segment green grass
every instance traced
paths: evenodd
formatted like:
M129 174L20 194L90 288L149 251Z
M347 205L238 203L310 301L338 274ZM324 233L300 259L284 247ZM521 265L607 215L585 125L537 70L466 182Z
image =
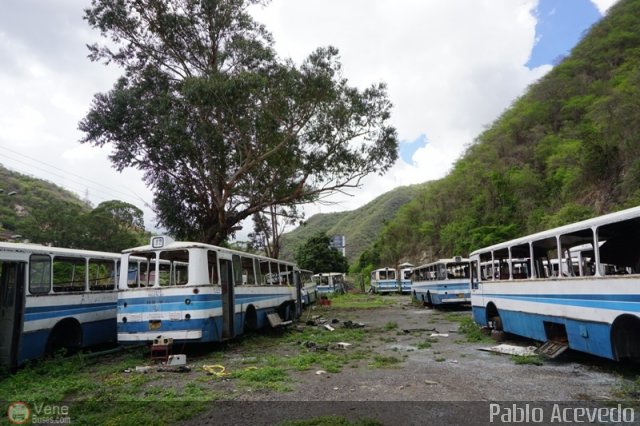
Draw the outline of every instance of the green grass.
M395 303L394 299L389 297L384 297L380 295L347 293L349 294L331 296L331 307L336 308L363 309L371 309L389 307L394 305Z
M541 356L537 355L511 355L510 358L515 364L520 365L535 365L540 366L544 364L544 360Z
M468 316L458 318L459 326L458 332L463 335L466 341L471 343L484 342L491 342L493 341L490 337L483 333L480 327L474 322L472 318Z
M232 378L239 379L242 385L249 388L256 389L269 389L281 392L287 392L293 390L289 385L290 379L285 369L280 367L268 366L269 365L262 367L248 367L244 369L234 371L231 375Z
M370 365L376 368L396 368L398 364L403 361L399 358L395 356L374 355L372 364Z
M298 420L289 420L278 424L281 426L380 426L384 423L371 419L360 419L353 421L347 419L341 416L324 416L310 419Z
M398 328L398 324L395 322L389 322L385 324L384 329L386 331L390 331Z
M632 380L624 380L617 388L612 391L615 397L621 400L633 401L640 402L640 376L638 376Z
M38 404L68 407L69 416L73 424L88 425L98 424L115 425L123 424L132 425L170 425L182 421L207 408L206 401L210 401L220 399L220 395L210 391L198 383L188 383L182 387L171 384L156 385L151 383L160 376L154 372L146 374L135 372L135 366L148 363L146 350L134 350L123 354L98 356L91 358L82 355L44 360L24 367L14 374L0 381L0 393L6 401L23 401L29 404L32 409ZM6 411L7 406L0 406L2 413Z
M418 343L417 346L418 349L427 349L432 347L432 344L436 342L437 340L432 338L428 338L423 341Z

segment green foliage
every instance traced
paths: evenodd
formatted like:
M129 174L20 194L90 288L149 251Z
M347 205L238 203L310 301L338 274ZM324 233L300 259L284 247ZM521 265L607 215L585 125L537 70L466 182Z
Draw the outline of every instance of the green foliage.
M319 233L308 240L298 248L295 255L295 259L300 268L310 270L316 273L339 272L347 272L348 266L346 258L336 249L330 246L330 238L325 234Z
M279 424L279 426L380 426L384 423L371 419L360 419L352 421L340 416L323 416L310 419L298 420L288 420Z
M400 187L381 195L372 201L361 207L352 211L323 214L317 214L308 219L303 225L288 233L283 235L283 245L281 253L283 259L293 260L295 251L303 242L320 232L324 232L328 235L345 235L347 244L346 255L351 264L355 264L361 254L374 243L385 223L393 217L399 208L413 199L427 184ZM371 252L372 259L379 257L379 253ZM375 265L379 264L379 260L368 260ZM358 270L352 272L362 272Z
M3 183L3 192L0 196L0 216L2 220L0 231L4 228L8 235L20 235L19 240L28 240L32 242L64 247L113 252L119 252L126 248L140 245L148 240L148 234L144 229L143 214L140 209L130 204L115 200L104 202L94 208L87 202L81 200L75 195L51 183L10 171L0 166L0 178ZM15 195L7 196L10 191L15 191Z
M90 45L90 59L109 62L122 67L124 74L109 92L97 94L89 112L79 125L85 135L83 142L97 146L112 145L111 159L115 168L135 167L144 171L147 184L154 190L154 203L159 222L178 238L199 240L216 244L225 240L242 220L269 210L270 206L290 206L307 203L345 188L355 187L361 178L371 173L384 173L398 157L396 130L389 124L391 108L384 83L375 84L363 90L350 86L341 73L338 51L335 47L317 48L298 67L293 61L279 58L273 48L272 37L263 26L253 20L247 9L263 0L206 1L194 0L142 0L133 2L95 0L85 12L86 21L106 38L105 46Z

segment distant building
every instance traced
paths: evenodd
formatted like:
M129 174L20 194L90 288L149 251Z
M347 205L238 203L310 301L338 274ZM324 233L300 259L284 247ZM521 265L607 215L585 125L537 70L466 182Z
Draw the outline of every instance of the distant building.
M338 251L342 253L342 255L346 257L346 237L343 235L335 235L331 237L330 243L330 247L337 249Z

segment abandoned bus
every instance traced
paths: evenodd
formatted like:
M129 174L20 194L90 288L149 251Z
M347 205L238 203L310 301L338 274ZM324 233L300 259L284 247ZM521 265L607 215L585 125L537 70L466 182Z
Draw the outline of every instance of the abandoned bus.
M116 341L116 284L120 254L51 247L34 244L14 243L0 243L0 365L13 369L28 360L37 359L61 349L75 350L103 343Z
M117 311L118 341L124 344L138 342L150 342L159 336L172 339L177 342L215 342L233 338L247 331L259 329L270 323L267 316L276 312L282 321L291 320L298 315L301 304L301 291L300 272L295 264L260 256L196 242L176 242L165 236L151 237L151 245L124 250L121 259L121 270L129 273L120 276Z
M428 306L433 306L468 303L471 301L470 296L470 268L469 259L457 256L450 259L443 259L414 268L413 273L412 295L414 299Z
M313 279L316 284L317 293L321 295L334 294L344 294L346 291L344 283L344 278L342 273L334 272L327 273L321 273L313 275Z
M401 292L401 283L399 280L395 269L386 267L388 268L383 268L377 269L371 272L370 281L370 292L375 293L386 293Z
M302 306L307 306L311 304L315 303L318 297L317 285L313 277L313 272L308 270L300 270L302 286L301 292Z
M471 254L472 268L472 307L474 320L479 324L548 343L540 351L552 355L568 348L615 360L640 358L640 340L637 333L640 328L640 248L637 243L640 232L640 207L629 209L545 231L478 250ZM483 272L482 264L494 265L495 273L487 274Z
M414 265L410 263L403 263L399 265L400 270L401 288L401 292L407 294L411 293L412 287L412 277L413 273Z

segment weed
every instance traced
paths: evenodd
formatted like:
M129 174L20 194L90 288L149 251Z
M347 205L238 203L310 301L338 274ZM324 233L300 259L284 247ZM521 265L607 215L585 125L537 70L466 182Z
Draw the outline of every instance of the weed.
M459 332L464 335L467 342L485 342L492 341L488 336L484 334L479 326L474 322L472 318L467 316L468 317L461 317L459 321Z
M424 340L426 341L420 342L417 344L417 348L419 349L426 349L431 348L432 344L430 341Z
M443 362L447 359L443 357L438 357L434 359L436 360L434 361L439 362Z
M251 367L236 371L232 373L231 377L240 379L243 385L257 389L270 389L283 392L292 390L285 384L290 380L285 370L279 367L266 366L261 368L255 367Z
M355 421L351 421L341 416L325 416L323 417L317 417L312 419L296 420L289 420L279 424L282 426L379 426L383 424L377 420L367 419L359 419Z
M640 401L640 375L633 380L625 380L621 383L617 389L614 389L613 393L618 399L625 400L629 400Z
M398 328L398 324L395 322L389 322L385 324L384 329L386 331L390 331Z
M388 307L393 305L394 303L393 299L383 297L379 295L361 294L355 294L350 293L342 295L336 295L331 297L332 307L336 308L371 309Z
M540 366L544 364L544 361L542 357L538 355L511 355L511 359L515 364L520 365L535 365Z
M378 368L395 368L402 360L395 356L391 356L375 355L374 357L372 366Z

